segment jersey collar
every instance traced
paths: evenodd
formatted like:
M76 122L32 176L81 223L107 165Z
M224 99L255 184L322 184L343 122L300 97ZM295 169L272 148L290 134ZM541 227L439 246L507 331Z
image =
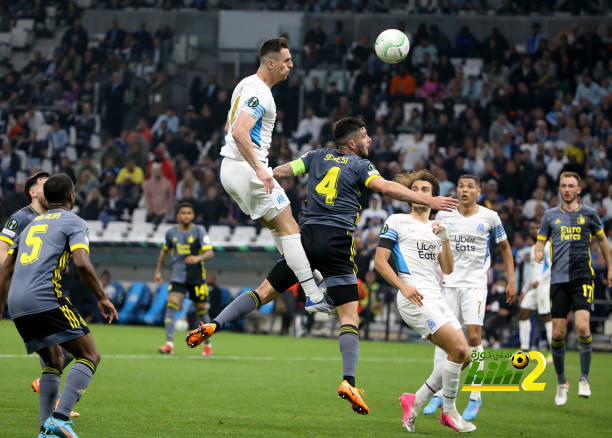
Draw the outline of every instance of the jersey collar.
M575 213L580 211L583 205L583 204L580 203L578 206L579 207L575 210L570 212L563 209L562 206L559 206L559 208L562 212L567 213Z

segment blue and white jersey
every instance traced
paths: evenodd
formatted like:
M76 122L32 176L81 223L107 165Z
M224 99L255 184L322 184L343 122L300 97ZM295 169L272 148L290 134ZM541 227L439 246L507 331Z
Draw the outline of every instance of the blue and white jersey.
M244 160L232 136L233 129L240 113L245 110L257 121L250 131L250 135L257 158L267 167L267 159L276 117L276 107L271 89L255 74L245 78L239 82L232 94L230 109L228 115L228 132L225 138L225 144L220 152L222 156L238 160Z
M444 276L444 286L448 287L459 288L473 287L487 289L487 274L491 263L490 246L492 241L498 243L507 239L505 231L497 213L480 205L477 213L468 217L463 216L458 210L447 212L438 212L435 219L444 222L448 227L451 248L454 258L454 269L452 273Z
M386 239L393 242L392 253L394 257L399 277L408 285L414 287L427 298L442 298L440 280L441 278L438 257L442 249L442 244L440 240L432 231L432 220L425 223L418 222L415 218L408 214L393 214L387 218L380 232L380 239ZM384 244L380 246L388 247Z

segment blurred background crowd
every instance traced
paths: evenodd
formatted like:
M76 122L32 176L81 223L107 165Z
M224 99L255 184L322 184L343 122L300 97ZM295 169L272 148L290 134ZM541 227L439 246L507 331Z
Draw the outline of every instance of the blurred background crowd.
M520 287L521 272L544 210L558 205L557 176L566 169L583 176L582 203L594 208L603 220L608 238L612 241L612 127L612 25L571 26L556 34L545 34L535 15L531 31L522 45L511 44L496 26L486 38L478 40L465 25L453 36L434 24L403 30L412 36L410 58L398 65L385 65L374 56L373 43L367 36L349 41L340 22L332 32L316 22L305 34L303 47L294 52L296 68L287 81L273 88L278 110L271 150L271 167L288 161L313 148L333 146L332 125L339 118L350 115L364 119L372 140L369 157L387 179L405 170L430 169L440 180L442 195L453 195L458 176L468 172L481 177L481 204L498 212L513 247ZM0 179L2 220L27 202L22 189L28 175L40 169L70 174L76 184L78 213L87 220L113 221L130 219L135 209L146 209L146 221L157 224L172 221L175 202L183 199L194 203L198 224L255 225L224 192L216 176L232 88L240 78L192 75L187 99L177 105L167 64L172 51L173 30L169 25L150 26L143 19L133 33L120 28L116 20L103 36L94 38L82 24L77 1L0 1L0 30L9 28L12 20L21 17L34 18L36 34L48 34L47 6L56 5L55 23L62 28L57 46L46 57L34 49L19 66L7 55L0 66ZM408 210L405 204L365 192L356 236L358 273L367 290L383 290L372 270L372 257L378 242L378 230L388 215ZM413 1L400 3L415 13L445 13L548 14L554 2L502 1L502 7L493 11L485 1ZM327 1L253 2L269 10L384 12L391 2ZM502 298L505 279L502 262L494 257L489 282L491 315L509 321L517 309L507 307ZM223 7L223 1L108 1L96 5L109 8L152 6L171 9L186 6L204 8ZM297 219L306 195L305 178L282 180ZM597 276L595 298L606 299L605 265L595 242L591 253ZM566 1L556 6L570 13L598 13L596 3ZM319 69L343 69L349 79L346 84L320 80ZM376 315L385 294L375 292L365 301L367 312ZM488 333L494 341L502 335L492 327ZM595 309L605 318L609 309L605 305Z

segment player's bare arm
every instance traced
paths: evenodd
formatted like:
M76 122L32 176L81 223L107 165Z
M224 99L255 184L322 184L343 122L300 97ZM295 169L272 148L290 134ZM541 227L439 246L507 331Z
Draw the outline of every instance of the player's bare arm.
M196 256L194 255L190 255L185 258L185 263L189 265L199 263L213 258L214 256L214 251L211 249L209 249L204 251L201 255Z
M435 210L442 211L451 211L457 208L459 201L453 198L440 196L434 197L430 195L416 192L407 188L396 182L387 180L381 177L373 179L368 185L368 188L401 201L417 203L426 205Z
M255 154L253 143L250 136L250 132L257 120L247 112L245 111L240 113L232 131L232 136L240 153L243 157L255 171L257 176L264 184L264 188L267 194L271 193L274 186L273 178L263 166Z
M538 239L536 243L535 252L535 261L538 263L542 263L544 259L544 250L546 241Z
M2 241L0 241L0 265L2 265L6 259L8 254L8 250L10 249L10 245L6 242Z
M292 177L295 176L294 170L293 169L291 165L291 163L286 163L284 164L276 167L273 171L273 177L277 179L288 177Z
M599 243L601 251L607 266L607 277L608 287L612 287L612 262L609 243L605 233L602 231L596 234L596 237Z
M168 249L164 248L162 248L158 257L157 268L156 266L155 277L155 281L157 284L161 284L163 282L163 278L161 272L166 260L168 256Z
M499 242L499 246L501 250L505 269L508 280L506 288L506 301L508 304L512 304L516 297L517 292L516 287L516 281L514 272L514 262L511 248L509 243L507 239ZM536 262L537 260L537 252L536 253ZM542 250L542 258L543 256L543 248ZM535 250L537 251L537 245Z
M409 286L399 278L389 263L389 259L391 255L391 250L379 246L376 250L375 259L375 270L391 285L400 291L402 295L418 306L422 307L422 300L423 296L415 287Z
M98 308L103 317L108 320L109 325L114 320L119 318L117 312L114 306L107 296L103 289L92 264L91 263L88 251L79 247L73 253L72 257L79 276L84 285L93 291L98 301Z
M10 285L14 270L16 257L14 254L7 255L4 261L0 267L0 320L2 317L8 296L8 293Z
M443 273L447 275L452 274L454 267L454 259L450 245L449 240L448 230L445 224L435 220L432 224L432 229L433 233L437 235L442 242L442 250L438 256L438 260Z

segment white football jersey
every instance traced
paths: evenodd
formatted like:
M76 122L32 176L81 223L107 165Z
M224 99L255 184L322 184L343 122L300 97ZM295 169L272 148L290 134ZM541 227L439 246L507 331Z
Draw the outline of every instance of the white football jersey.
M529 290L531 284L537 281L541 284L550 282L550 269L551 265L550 250L550 240L548 240L545 245L544 252L544 259L542 263L537 263L535 260L535 245L529 246L530 261L526 264L526 268L524 271L524 279L522 287L523 291Z
M442 244L440 240L432 231L431 221L422 224L409 214L394 214L388 217L381 230L380 238L392 240L394 244L392 250L399 276L407 285L414 287L426 297L442 298L440 281L441 277L439 266L438 256L441 251Z
M244 160L235 143L232 132L239 115L243 111L247 112L257 121L250 131L250 135L257 158L267 167L267 158L276 117L276 107L271 89L255 74L245 78L239 82L232 93L231 104L228 114L228 132L225 138L225 144L220 151L222 156L238 160Z
M465 217L456 210L449 212L439 211L436 216L436 220L443 222L448 226L451 247L454 258L454 269L452 273L444 276L443 283L445 287L470 287L487 288L487 273L491 263L490 258L490 241L497 243L507 239L505 231L497 213L483 206L479 206L478 212L471 216Z

